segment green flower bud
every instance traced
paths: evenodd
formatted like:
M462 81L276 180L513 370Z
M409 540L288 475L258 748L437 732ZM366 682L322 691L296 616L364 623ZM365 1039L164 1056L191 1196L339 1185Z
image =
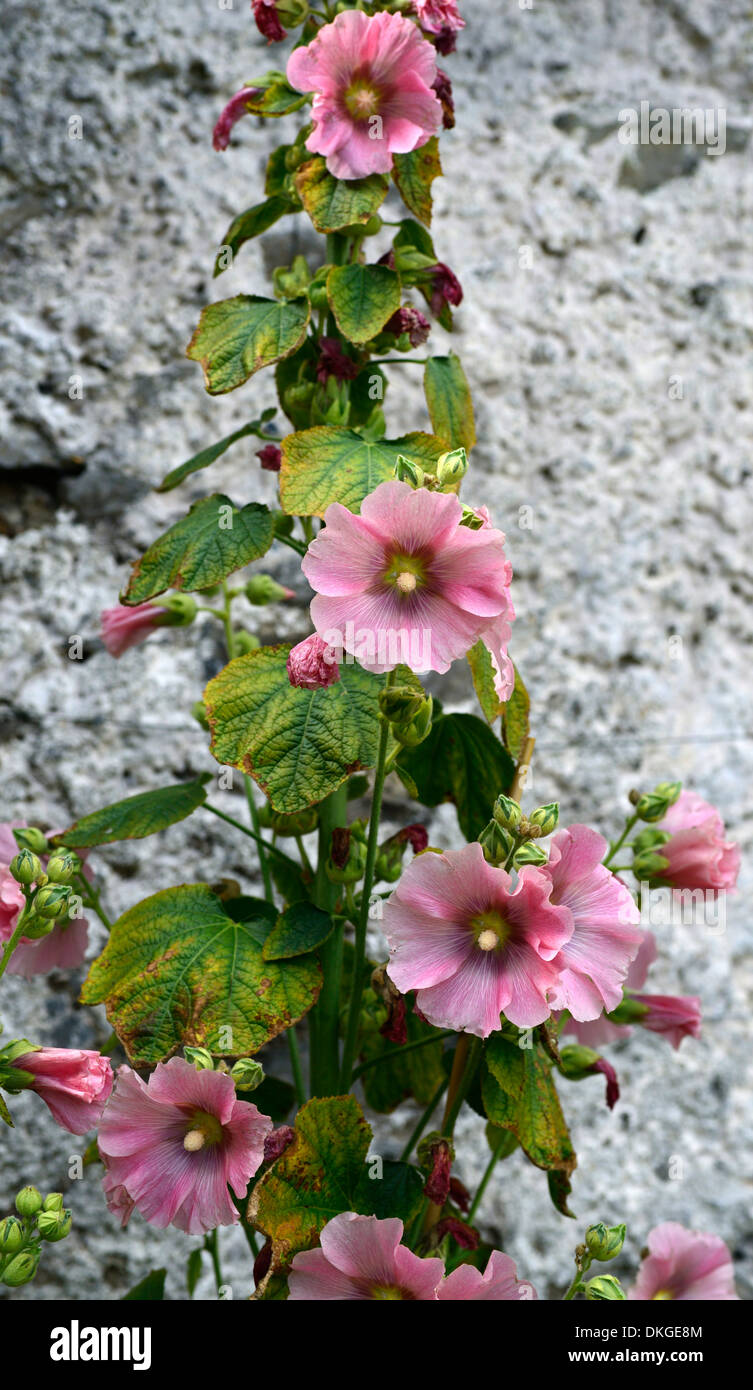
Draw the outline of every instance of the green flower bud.
M516 850L512 861L515 868L519 868L529 865L540 866L548 862L547 851L541 846L529 841L523 844Z
M494 803L493 814L494 821L505 830L515 831L520 823L522 816L522 810L519 803L506 795L500 794Z
M392 731L397 742L404 746L411 747L417 746L428 737L432 726L433 700L430 695L423 699L415 716L409 722L392 723Z
M205 707L203 701L199 700L194 703L191 710L192 716L203 729L209 731L209 724Z
M270 574L259 574L254 576L246 583L244 591L248 601L254 605L261 606L293 597L293 592L288 588L279 584Z
M592 1258L600 1262L606 1262L617 1256L622 1249L626 1235L626 1227L624 1223L609 1228L605 1223L599 1222L587 1228L585 1238L587 1248Z
M426 475L422 467L418 464L402 455L398 455L395 464L395 475L398 480L407 482L415 488L421 488L426 480Z
M365 236L371 236L375 235L380 231L383 224L382 219L378 214L373 214L368 220L364 226L363 230Z
M260 825L264 828L273 830L277 835L284 837L294 837L309 834L316 828L318 821L318 813L315 807L307 808L297 812L285 813L275 811L268 801L259 808L259 817Z
M287 514L279 509L272 512L274 532L275 536L289 536L292 532L294 525L294 516Z
M252 1091L258 1087L264 1079L265 1073L262 1065L253 1058L247 1057L238 1059L231 1068L230 1075L237 1089L243 1091Z
M327 878L334 884L353 884L359 881L363 875L366 863L367 848L363 841L346 829L332 832L332 850L325 867Z
M614 1276L603 1274L592 1278L585 1286L585 1296L588 1301L607 1301L626 1300L626 1296L619 1282Z
M493 865L498 866L506 861L514 845L514 840L512 835L498 823L496 819L492 819L478 836L486 861Z
M57 1211L43 1211L38 1214L37 1221L37 1226L39 1233L43 1240L51 1242L56 1242L65 1238L70 1232L72 1224L72 1215L69 1209Z
M261 642L257 636L245 630L236 630L234 637L235 654L239 656L248 654L249 652L257 650L261 647Z
M9 1287L19 1287L31 1281L37 1270L41 1251L31 1246L17 1254L5 1267L0 1277L0 1281Z
M369 785L369 778L364 774L355 774L348 779L347 788L347 800L354 800L366 795Z
M328 308L328 298L326 286L322 284L312 284L309 292L309 296L312 307L317 310Z
M195 601L190 595L182 593L175 593L170 595L165 599L161 599L157 606L163 609L166 615L165 621L168 626L188 626L194 621L197 611L197 606Z
M479 515L477 511L464 505L460 524L472 530L477 530L482 528L485 523L483 517Z
M81 861L76 855L66 851L58 851L49 858L46 870L48 880L53 883L63 884L68 882L81 870Z
M33 902L34 914L46 919L58 919L65 915L71 891L67 884L53 883L38 890Z
M633 855L636 856L646 850L657 850L671 839L670 832L657 829L647 825L636 837L632 844Z
M378 698L380 711L390 723L408 723L417 715L422 706L425 696L423 690L410 685L391 686L381 691Z
M541 828L541 834L545 836L551 834L557 825L559 817L559 803L549 803L534 810L528 818L532 824L537 825Z
M562 1073L566 1078L576 1081L592 1075L596 1063L600 1061L600 1055L592 1049L579 1044L569 1044L560 1049L559 1067Z
M610 1021L620 1025L639 1024L649 1011L649 1006L631 998L629 995L625 995L619 1005L607 1015Z
M46 920L33 912L24 920L23 929L23 936L30 940L36 940L45 937L55 929L56 920L51 918Z
M54 1192L47 1195L44 1200L42 1210L46 1212L62 1211L64 1201L63 1194L58 1192Z
M436 475L441 486L448 487L459 485L468 469L468 462L465 448L458 448L442 454L437 461L436 468Z
M27 849L36 854L46 854L50 848L47 839L41 830L35 827L15 827L13 833L16 843L20 849Z
M632 865L632 871L638 880L649 880L659 874L668 867L669 862L665 857L653 850L649 849L643 851L634 858Z
M23 849L10 861L9 870L13 877L18 883L27 886L36 881L42 872L42 866L38 856L28 849Z
M43 1201L41 1193L33 1186L29 1185L20 1190L15 1199L15 1206L20 1216L25 1217L34 1216L41 1209Z
M678 782L669 783L664 782L657 785L653 792L640 795L635 803L635 813L641 820L652 823L662 820L666 814L670 806L676 802L682 790L682 783Z
M214 1061L211 1053L206 1048L195 1046L184 1046L184 1053L185 1059L199 1070L214 1070Z
M22 1248L26 1241L26 1236L22 1222L15 1216L11 1215L0 1221L0 1253L14 1255Z
M273 283L276 296L287 299L296 298L305 293L308 288L311 277L307 262L303 256L297 256L290 267L277 267L273 273ZM294 146L286 152L285 161L286 166L291 173L297 168L306 152Z

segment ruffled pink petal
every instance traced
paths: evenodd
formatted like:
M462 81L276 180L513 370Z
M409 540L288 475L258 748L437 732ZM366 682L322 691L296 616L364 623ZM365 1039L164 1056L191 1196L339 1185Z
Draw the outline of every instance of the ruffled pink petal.
M454 494L432 493L425 489L414 489L407 483L397 480L390 480L380 485L362 501L360 513L361 518L370 531L383 545L412 554L428 549L441 553L454 536L462 517L462 506ZM329 516L325 512L325 524Z
M437 1290L438 1301L535 1301L538 1296L531 1285L518 1280L516 1266L512 1259L501 1251L493 1251L483 1274L472 1265L462 1264L448 1275Z
M76 918L64 925L56 923L49 935L37 940L19 942L7 967L7 972L29 979L36 975L48 973L51 969L70 969L78 967L84 960L88 943L88 922L83 918Z
M231 1077L227 1074L206 1069L199 1071L183 1058L175 1057L158 1067L149 1079L148 1087L150 1096L153 1100L172 1106L187 1106L206 1111L215 1116L223 1126L230 1121L236 1102L235 1088Z
M342 1273L352 1277L363 1277L377 1284L388 1284L395 1281L395 1255L403 1234L403 1222L397 1218L379 1219L375 1217L348 1212L339 1214L330 1220L321 1232L320 1240L321 1248L329 1262Z
M310 545L301 563L302 570L317 593L332 597L350 596L359 594L381 577L387 563L383 546L366 523L339 503L334 503L326 510L324 527Z
M649 1234L647 1242L649 1253L642 1263L635 1285L628 1292L628 1299L635 1301L653 1300L661 1292L678 1301L737 1301L731 1257L726 1244L718 1236L689 1230L674 1222L666 1222L653 1229Z
M362 1284L339 1271L328 1260L320 1248L298 1253L293 1259L288 1279L289 1301L368 1301L371 1295Z

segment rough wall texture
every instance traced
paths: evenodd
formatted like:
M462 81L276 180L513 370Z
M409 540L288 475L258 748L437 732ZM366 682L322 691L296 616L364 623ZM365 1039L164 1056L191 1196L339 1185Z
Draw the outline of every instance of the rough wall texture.
M561 798L565 820L586 819L615 831L631 786L676 774L721 806L735 839L750 840L744 794L751 781L749 573L752 289L749 6L740 0L537 0L523 11L511 0L465 0L469 21L458 54L446 62L455 83L459 126L442 143L446 179L437 186L436 243L466 287L455 340L474 388L479 436L467 497L487 501L509 534L519 615L513 649L535 699L537 801ZM6 400L2 412L2 816L60 823L119 796L214 766L188 710L223 655L212 630L166 633L114 663L95 641L98 611L114 599L131 559L203 489L202 479L162 498L149 490L171 466L273 401L266 375L232 396L210 401L182 351L206 299L265 287L265 271L305 248L306 231L290 222L244 250L222 283L211 282L212 253L236 210L256 201L265 157L282 132L245 120L225 157L211 151L211 126L225 98L269 59L242 0L224 10L210 0L46 6L9 0L3 19L7 56L1 168L8 189L1 216L10 251L1 331ZM677 1052L643 1034L615 1050L625 1100L610 1116L597 1081L565 1091L580 1158L572 1202L580 1220L627 1218L633 1258L655 1220L670 1218L723 1234L737 1253L743 1297L753 1295L751 1202L750 919L744 887L720 937L685 927L661 934L657 988L704 995L704 1039ZM153 1232L139 1220L122 1236L104 1210L92 1169L72 1192L76 1234L58 1251L50 1248L30 1297L117 1297L151 1266L171 1261L170 1296L181 1297L184 1237ZM223 838L200 813L160 838L105 850L96 858L112 913L184 877L254 876L245 843ZM565 1278L576 1228L548 1207L544 1177L517 1154L500 1169L481 1209L484 1226L544 1292L551 1271ZM4 990L5 1027L57 1044L97 1045L108 1035L99 1012L71 1008L80 981L61 976ZM618 112L640 104L726 108L727 153L626 147L617 140ZM2 1208L23 1179L60 1185L75 1140L54 1127L30 1095L15 1103L17 1133L2 1136ZM272 483L243 444L214 467L213 481L237 497L271 496ZM418 369L405 365L391 387L387 420L400 429L426 427ZM263 611L262 640L306 631L305 587L284 556L279 571L300 593L299 605ZM460 1174L474 1185L485 1161L481 1121L460 1125ZM249 1280L241 1235L226 1238L228 1278L240 1298ZM412 1114L407 1108L381 1126L377 1148L392 1153ZM448 807L436 817L433 839L454 842L454 816ZM469 702L465 673L455 671L443 693ZM84 662L66 657L71 634L86 637ZM70 116L83 117L83 140L68 139ZM83 400L68 399L71 376L83 380Z

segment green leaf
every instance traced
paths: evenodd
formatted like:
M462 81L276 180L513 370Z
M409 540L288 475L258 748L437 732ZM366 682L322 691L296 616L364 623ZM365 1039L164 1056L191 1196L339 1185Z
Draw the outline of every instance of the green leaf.
M430 225L433 208L431 186L435 178L442 174L438 140L435 135L425 145L407 154L398 154L394 155L393 178L400 194L410 211L425 225Z
M354 180L337 180L327 170L325 160L318 156L300 166L296 173L295 184L305 210L310 217L316 231L323 233L333 233L345 227L366 223L384 201L390 183L385 176L377 174Z
M240 247L246 242L262 234L287 213L295 210L291 204L289 199L283 196L273 196L239 214L232 222L226 233L216 259L213 275L215 278L231 265ZM232 253L230 257L226 258L227 249Z
M252 79L248 85L250 89L256 91L257 95L248 97L245 104L249 113L269 117L281 117L300 109L310 101L309 94L302 94L290 86L283 71L270 70L261 79Z
M166 1268L160 1268L152 1271L126 1294L121 1301L163 1301L166 1276Z
M205 773L193 781L169 786L138 794L112 804L79 819L66 829L52 837L53 844L70 848L85 848L130 839L140 839L159 832L184 819L205 802L206 796L205 785L211 778Z
M473 406L469 386L459 358L452 353L445 357L432 357L426 363L424 375L424 388L433 431L451 449L463 447L469 454L476 440Z
M455 802L459 823L467 840L475 840L490 818L494 801L500 792L508 792L514 778L515 764L507 751L489 728L474 715L454 713L436 719L429 735L418 747L401 751L400 763L419 792L418 799L426 806L435 806L445 801Z
M502 731L505 745L516 762L521 758L530 729L530 697L517 668L515 667L515 685L509 700L503 707Z
M284 197L290 202L289 185L290 172L287 167L286 158L288 154L294 147L289 144L283 144L271 152L266 167L264 192L269 197Z
M350 342L359 345L367 342L378 334L384 325L401 306L400 277L385 265L353 265L333 266L327 277L328 299L339 329Z
M370 1177L366 1156L372 1133L354 1096L313 1099L301 1108L295 1120L296 1138L268 1172L257 1182L249 1206L249 1219L273 1240L273 1269L286 1264L299 1251L315 1245L322 1227L334 1216L344 1211L398 1217L407 1223L420 1207L423 1180L417 1171L405 1164L384 1162L382 1177Z
M477 697L483 713L488 723L492 724L505 708L504 703L500 701L494 686L494 670L490 652L481 639L466 653Z
M255 372L276 362L292 353L303 342L310 313L309 301L305 298L282 302L253 295L240 294L232 298L214 303L205 308L186 352L188 358L200 362L204 373L206 390L213 395L222 394L239 387Z
M523 1048L495 1033L487 1043L482 1090L487 1114L492 1123L513 1133L533 1164L556 1175L549 1187L558 1209L567 1215L566 1199L570 1189L569 1178L577 1162L552 1076L550 1063L537 1043L532 1048Z
M201 1247L191 1251L188 1258L186 1272L186 1280L189 1297L192 1297L199 1279L201 1272L203 1251Z
M292 904L281 914L266 941L263 950L264 960L280 960L307 954L321 945L329 936L333 928L333 922L330 914L305 901L300 901Z
M8 1127L14 1127L14 1123L10 1112L4 1098L0 1094L0 1118Z
M290 647L282 646L255 650L229 663L209 684L203 696L213 737L212 752L219 763L238 767L253 776L278 811L295 812L323 799L358 769L374 765L378 739L378 695L383 682L354 664L343 662L340 681L326 689L311 691L289 685L286 663Z
M215 1055L250 1055L302 1016L314 1004L321 986L321 971L314 956L280 965L263 959L261 942L276 918L276 908L261 900L255 903L255 919L236 922L206 883L169 888L142 901L117 919L104 952L92 964L80 998L86 1003L106 1003L108 1019L135 1067L154 1065L187 1044L207 1047ZM249 899L244 900L243 912L250 913Z
M278 363L275 369L275 380L278 396L283 409L295 429L302 430L310 426L311 416L311 403L315 391L314 374L314 365L318 359L318 349L312 338L307 336L301 346L292 355ZM304 400L296 402L289 388L303 389Z
M216 443L200 451L171 471L156 488L157 492L164 493L174 489L190 475L209 466L237 441L251 435L261 437L264 424L276 414L274 407L263 412L261 416L228 435Z
M431 435L417 432L392 440L368 441L355 431L331 426L319 426L287 436L282 444L282 463L280 475L280 492L283 509L290 514L322 516L331 502L338 501L355 511L367 495L380 483L394 477L397 457L402 454L432 472L445 445Z
M380 1113L389 1113L408 1096L413 1096L419 1104L425 1106L437 1090L444 1076L442 1061L443 1045L440 1037L435 1042L401 1055L400 1051L368 1068L362 1075L365 1099L370 1108ZM368 1061L396 1051L395 1045L376 1031L365 1038L361 1053L362 1061ZM436 1030L416 1017L410 1004L406 1018L408 1043L422 1041L436 1034Z
M224 494L215 494L193 504L188 513L153 543L147 552L134 564L127 588L121 596L121 603L135 606L169 589L190 591L201 590L219 583L229 575L265 554L274 540L274 519L265 504L250 503L239 510Z

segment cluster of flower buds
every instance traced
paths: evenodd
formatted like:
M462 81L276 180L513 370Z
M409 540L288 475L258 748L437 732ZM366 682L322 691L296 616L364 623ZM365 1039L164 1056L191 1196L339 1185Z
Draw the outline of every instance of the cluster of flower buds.
M444 491L457 491L467 471L468 465L467 453L463 447L442 453L438 458L433 473L426 470L419 464L403 455L398 455L395 464L395 475L398 480L406 482L416 489L422 488ZM479 518L479 525L483 524Z
M412 748L423 742L431 731L433 712L433 700L417 683L413 685L391 686L381 692L379 698L380 711L385 720L389 723L392 735L399 744Z
M375 869L376 879L394 883L400 878L406 849L409 844L415 854L420 853L428 847L428 836L425 827L419 824L414 824L403 828L383 842L378 848Z
M15 1201L16 1215L9 1215L0 1221L0 1282L9 1287L18 1287L31 1281L36 1274L40 1258L42 1241L55 1242L62 1240L70 1233L72 1221L71 1211L63 1207L63 1194L52 1193L43 1198L40 1192L34 1186L26 1186L18 1194Z
M208 1049L198 1046L185 1046L184 1051L185 1059L199 1071L215 1071L230 1075L238 1091L253 1091L265 1080L265 1073L261 1064L250 1056L237 1059L231 1067L223 1060L216 1061Z
M669 809L678 799L682 790L682 782L663 782L658 784L651 793L631 792L629 798L634 808L634 813L637 818L648 823L654 823L664 819Z
M587 1301L623 1301L627 1297L616 1276L603 1273L595 1276L586 1282L582 1279L594 1261L601 1263L607 1262L615 1258L621 1253L626 1235L626 1227L624 1223L609 1227L602 1221L588 1227L585 1234L585 1242L576 1247L575 1256L577 1274L568 1296L578 1292L583 1293Z
M540 866L547 863L548 856L544 847L536 843L542 837L550 835L556 828L559 817L559 803L549 803L539 807L526 817L519 803L506 795L500 794L495 801L492 818L479 836L485 859L491 864L519 868L528 865Z
M72 880L81 872L82 864L76 855L65 849L51 849L41 830L32 827L14 830L14 834L19 850L9 864L9 872L22 888L28 901L23 920L23 934L26 939L36 940L50 933L59 919L72 914ZM44 868L39 857L40 854L51 853Z

